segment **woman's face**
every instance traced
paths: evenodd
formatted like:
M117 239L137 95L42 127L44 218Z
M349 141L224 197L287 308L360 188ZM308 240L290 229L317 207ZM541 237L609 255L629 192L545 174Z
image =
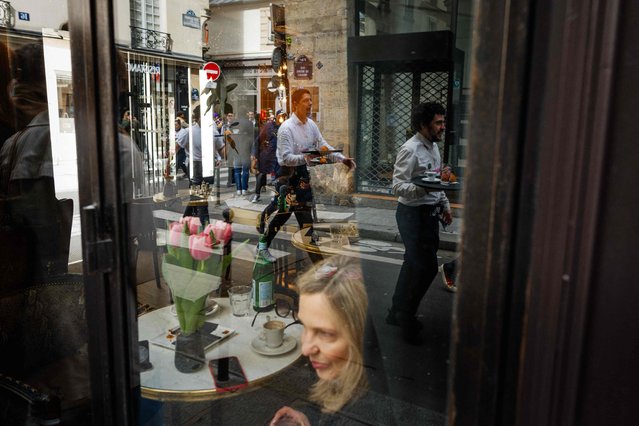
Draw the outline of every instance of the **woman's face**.
M310 359L312 365L320 379L329 380L336 378L346 366L349 353L349 345L344 328L335 312L324 295L320 293L301 295L300 300L299 318L305 327L302 336L302 353Z

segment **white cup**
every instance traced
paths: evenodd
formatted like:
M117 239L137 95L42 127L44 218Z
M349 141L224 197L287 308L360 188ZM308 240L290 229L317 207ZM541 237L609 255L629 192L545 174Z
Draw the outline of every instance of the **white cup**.
M437 177L437 173L435 172L426 172L426 179L429 181L435 181Z
M282 345L283 341L285 325L284 321L274 320L269 320L263 324L263 328L260 334L259 338L265 342L266 346L272 348L276 348Z

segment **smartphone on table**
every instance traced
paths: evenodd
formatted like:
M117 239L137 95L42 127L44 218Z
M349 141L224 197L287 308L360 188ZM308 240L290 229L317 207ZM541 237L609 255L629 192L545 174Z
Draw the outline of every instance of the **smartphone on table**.
M219 392L236 391L247 386L248 386L248 381L239 360L236 356L214 359L209 361L209 368L213 377L216 388Z

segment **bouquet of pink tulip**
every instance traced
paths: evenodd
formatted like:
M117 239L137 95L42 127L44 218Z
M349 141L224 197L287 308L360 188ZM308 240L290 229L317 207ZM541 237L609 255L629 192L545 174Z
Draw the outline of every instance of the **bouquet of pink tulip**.
M198 217L183 217L177 222L170 223L168 227L167 244L167 250L162 267L164 277L171 289L181 330L186 335L193 333L203 325L207 298L212 291L219 288L221 276L232 260L232 254L224 254L222 247L230 242L232 235L232 224L219 221L215 221L203 228Z

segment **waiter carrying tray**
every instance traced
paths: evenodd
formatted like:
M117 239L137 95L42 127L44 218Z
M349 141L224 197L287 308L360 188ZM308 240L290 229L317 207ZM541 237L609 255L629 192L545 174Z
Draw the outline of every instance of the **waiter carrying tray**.
M334 150L322 136L316 123L309 117L312 106L312 98L310 92L306 89L297 89L292 96L293 114L281 125L277 137L278 143L276 153L277 159L280 166L277 187L287 185L291 193L295 195L295 201L287 211L283 212L279 211L269 222L265 230L266 248L258 248L258 252L267 260L273 263L276 259L268 250L273 239L281 227L290 217L294 213L300 227L312 226L313 221L311 211L313 198L308 167L314 160L321 157L316 153L308 153L313 151ZM341 162L352 170L356 167L354 159L346 157L340 153L330 153L329 157L332 162ZM270 203L277 204L277 195ZM261 217L261 224L265 224L265 218Z

